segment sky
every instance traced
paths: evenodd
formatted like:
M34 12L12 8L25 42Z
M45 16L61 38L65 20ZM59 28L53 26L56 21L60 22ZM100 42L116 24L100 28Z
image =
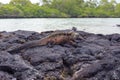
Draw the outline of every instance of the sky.
M11 1L9 0L0 0L0 2L5 3L9 3ZM36 3L40 1L41 0L29 0L33 3Z
M9 3L10 0L0 0L0 2L5 3ZM30 0L32 3L36 3L40 1L41 0ZM120 2L120 0L115 0L118 2ZM99 1L100 1L101 0L99 0Z

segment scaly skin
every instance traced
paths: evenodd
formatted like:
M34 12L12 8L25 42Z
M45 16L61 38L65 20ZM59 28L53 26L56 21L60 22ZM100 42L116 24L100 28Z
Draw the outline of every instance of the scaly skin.
M17 52L21 50L33 47L46 45L50 43L51 44L61 44L68 43L72 45L76 45L75 44L74 40L79 37L80 37L78 33L71 31L73 32L55 32L46 37L39 40L35 40L35 41L28 42L22 45L21 46L10 51L7 51L11 53ZM81 38L82 40L82 37Z

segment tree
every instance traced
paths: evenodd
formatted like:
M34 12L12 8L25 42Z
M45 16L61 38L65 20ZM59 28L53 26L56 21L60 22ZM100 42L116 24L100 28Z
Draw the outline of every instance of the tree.
M120 3L116 5L115 11L115 15L119 17L120 17Z
M96 16L96 12L97 4L98 4L97 0L89 0L91 1L86 1L84 5L84 13L83 11L84 15L82 16L95 17Z
M97 9L97 12L98 16L107 17L111 17L109 16L114 17L115 16L114 13L115 13L115 9L116 5L114 4L116 4L115 0L113 0L110 2L107 1L109 0L101 0L99 5Z
M11 0L9 4L4 4L0 3L0 16L17 17L120 17L120 3L116 3L116 1L114 0L109 1L107 0L101 0L98 4L98 0L85 0L87 1L81 0L40 0L43 1L43 5L39 5L38 3L36 4L31 3L30 0Z
M72 17L77 17L82 13L80 8L83 8L81 7L83 2L85 1L81 0L52 0L51 5L50 3L51 6L50 7L57 9L60 11L65 13L71 16Z
M0 13L1 17L0 15L1 18L2 16L5 17L19 17L23 16L23 12L19 9L17 7L6 4L7 5L5 5L1 7L0 8Z
M0 1L0 7L3 6L3 5Z
M28 0L11 0L10 3L10 4L14 5L27 6L32 5L32 3Z
M51 3L53 1L51 0L42 0L43 4L43 5L47 5Z

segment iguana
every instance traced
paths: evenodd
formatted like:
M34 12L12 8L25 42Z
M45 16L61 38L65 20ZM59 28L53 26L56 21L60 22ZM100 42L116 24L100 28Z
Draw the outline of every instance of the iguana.
M9 52L11 53L20 51L21 50L33 47L46 45L49 44L53 44L51 45L55 44L59 44L57 45L67 43L72 45L76 45L75 44L74 40L79 37L79 38L83 39L81 38L83 37L79 36L79 33L72 31L68 32L54 32L51 34L39 40L36 40L25 43L19 47L16 48L12 50L8 51Z

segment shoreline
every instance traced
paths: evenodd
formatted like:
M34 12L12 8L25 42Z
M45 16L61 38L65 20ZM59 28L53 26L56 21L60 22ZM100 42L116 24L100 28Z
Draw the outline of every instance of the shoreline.
M19 19L22 18L20 19L29 18L120 18L120 17L0 17L0 19Z

